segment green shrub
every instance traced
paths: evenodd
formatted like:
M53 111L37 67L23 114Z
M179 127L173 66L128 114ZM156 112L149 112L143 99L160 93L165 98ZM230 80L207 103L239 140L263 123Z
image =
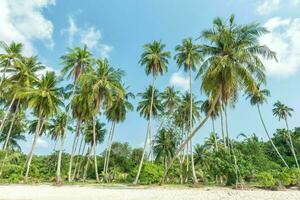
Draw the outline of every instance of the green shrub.
M271 188L275 186L276 182L276 181L273 176L270 172L261 172L255 175L256 179L256 180L259 186L262 187L267 188Z
M163 174L164 170L162 166L154 163L149 162L145 161L147 162L144 162L140 176L139 181L142 184L152 184L159 183ZM133 181L136 175L138 170L138 166L136 166L130 175L128 181Z
M300 183L300 169L296 168L293 168L289 169L290 178L291 182L290 184L293 186L299 185Z
M291 185L291 175L289 171L287 170L283 170L283 171L278 173L277 177L276 177L281 184L286 187Z

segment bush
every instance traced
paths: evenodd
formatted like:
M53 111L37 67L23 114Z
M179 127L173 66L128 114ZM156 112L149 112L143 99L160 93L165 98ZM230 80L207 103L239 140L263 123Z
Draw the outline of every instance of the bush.
M256 179L256 180L258 184L260 187L269 188L273 188L275 186L276 182L276 181L273 176L270 172L261 172L255 175Z
M4 166L2 173L2 176L4 179L8 179L10 183L11 182L16 183L20 181L22 179L21 174L22 167L17 165L11 164Z
M152 184L159 183L163 175L164 170L162 166L157 164L145 161L141 172L139 180L141 184ZM136 166L136 167L132 172L130 175L131 179L129 181L135 180L134 179L138 170L138 166Z
M296 168L292 168L290 169L289 170L290 177L291 183L289 183L293 186L300 185L300 169Z
M289 171L289 170L286 169L284 170L283 171L278 173L277 177L276 177L281 184L286 187L290 186L291 184L291 175Z

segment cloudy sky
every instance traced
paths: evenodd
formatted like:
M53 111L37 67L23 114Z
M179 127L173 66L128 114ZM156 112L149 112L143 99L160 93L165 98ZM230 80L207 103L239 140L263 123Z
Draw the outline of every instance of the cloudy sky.
M238 23L259 22L270 30L270 33L261 38L261 43L267 45L273 50L277 52L278 62L265 62L268 81L267 87L271 90L271 97L263 108L263 113L270 131L283 127L283 123L274 118L271 113L272 105L277 99L296 109L290 122L291 127L299 126L300 114L300 71L300 0L220 0L216 1L196 0L122 0L112 0L108 1L100 0L71 0L0 0L0 40L21 42L25 44L24 55L37 54L42 62L46 64L48 70L60 71L60 56L65 53L67 48L87 44L95 57L108 57L113 65L126 71L125 82L134 93L143 91L152 80L145 75L142 67L137 64L144 44L155 40L162 40L174 56L174 47L187 37L197 38L202 30L211 27L213 18L218 17L228 18L231 13L235 14ZM256 110L249 105L244 96L240 96L239 101L235 108L229 111L229 127L231 137L236 137L239 133L258 134L261 138L265 138ZM146 129L146 121L140 118L136 112L131 112L124 123L117 126L115 139L119 141L128 142L135 147L142 146ZM171 60L168 73L157 81L160 90L169 85L173 85L178 89L184 92L188 87L187 75L183 72L178 71L175 62ZM39 142L37 153L42 154L49 153L53 147L53 143L46 137L42 137ZM210 121L198 134L194 142L202 142L203 138L207 137L211 128ZM193 84L193 88L199 100L205 98L199 91L200 82L196 80ZM27 142L23 144L24 151L28 151L32 139L29 135ZM72 135L69 135L66 149L70 149ZM98 150L103 150L103 145ZM135 99L135 103L140 99Z

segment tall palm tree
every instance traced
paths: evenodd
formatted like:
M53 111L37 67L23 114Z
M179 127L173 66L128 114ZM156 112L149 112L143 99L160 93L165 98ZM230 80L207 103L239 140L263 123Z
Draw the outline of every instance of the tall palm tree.
M169 59L171 55L169 51L165 51L165 45L160 42L162 41L153 41L152 43L146 44L144 46L144 51L141 56L139 63L142 65L140 66L145 66L145 71L146 75L152 75L153 80L152 81L152 91L149 111L149 117L146 135L144 145L143 155L141 159L136 177L133 184L137 184L139 179L140 173L142 168L145 151L145 149L147 145L148 138L151 138L151 133L153 105L153 101L155 89L155 82L156 78L158 75L162 75L167 72L168 59ZM150 147L151 145L151 139L150 141Z
M292 138L290 132L287 119L293 115L291 114L294 110L286 105L282 103L279 101L277 101L274 105L273 111L273 115L277 117L278 117L279 120L284 120L286 125L287 133L289 140L289 142L288 142L292 153L294 157L297 167L298 169L299 167L298 160L296 155L294 147Z
M12 42L9 44L4 43L6 42L1 41L0 43L0 47L3 51L4 49L4 53L0 54L0 65L3 69L2 70L2 77L0 83L0 87L2 91L2 84L5 78L6 74L8 68L12 67L14 61L22 57L21 55L23 48L23 44L21 43Z
M154 141L154 145L153 147L154 153L156 156L156 160L159 161L162 157L165 168L166 170L167 168L167 163L169 159L173 157L176 150L176 147L177 143L175 134L171 131L173 130L167 130L163 128L162 128L155 137Z
M62 93L61 88L56 87L58 83L54 72L46 72L46 74L42 76L41 80L32 88L27 89L22 92L19 96L24 97L28 96L29 99L28 104L33 110L35 115L38 117L38 122L36 126L34 139L26 163L26 168L25 179L27 179L29 172L32 159L37 142L40 136L41 131L44 123L47 118L52 115L59 111L59 106L64 104L61 100L61 95Z
M134 98L135 96L130 92L126 92L127 88L125 89L124 87L124 91L125 95L114 95L111 107L109 107L106 111L106 116L108 120L112 122L112 127L109 135L108 144L105 157L104 166L103 170L105 177L107 177L109 162L111 149L114 133L116 123L118 123L122 122L126 119L126 115L128 111L132 111L134 106L130 103L129 98Z
M201 46L201 50L205 59L201 65L197 77L202 77L201 89L206 95L214 99L212 105L208 114L189 136L180 146L176 153L176 158L179 153L196 133L205 123L209 118L214 109L216 103L219 101L226 105L232 101L237 99L238 90L255 91L257 83L264 83L265 79L264 66L259 56L261 56L267 59L276 59L276 54L270 50L267 46L261 45L259 41L260 36L268 32L266 29L258 24L254 23L243 25L236 25L233 14L229 19L229 23L225 22L221 18L216 18L213 22L213 28L202 32L201 36L207 43ZM165 172L163 179L167 176ZM173 158L170 162L174 162Z
M191 97L192 95L192 72L196 71L196 66L199 64L202 59L201 52L201 46L197 44L193 44L192 39L193 38L188 38L183 40L181 45L177 45L175 49L177 53L174 58L176 59L179 68L183 67L185 71L189 73L189 90ZM191 159L193 179L194 183L198 183L198 181L196 175L194 164L193 153L193 149L192 140L190 140L190 146ZM192 130L192 112L193 114L192 107L193 109L192 102L192 98L190 98L190 111L189 118L190 116L189 123L189 134L191 134Z
M88 51L87 46L85 44L83 48L77 47L68 50L67 54L66 54L61 57L63 68L61 71L62 76L66 76L68 78L73 78L73 90L70 99L71 102L73 98L74 97L77 86L77 82L80 77L87 69L91 67L92 60L91 56L92 54ZM72 167L73 162L74 152L77 150L75 149L77 138L78 140L79 132L80 122L78 119L77 124L76 132L75 134L71 152L71 156L69 164L68 177L68 181L71 182ZM64 133L65 132L67 132L67 127L69 123L69 119L71 110L71 106L70 105L67 109L67 121L65 129Z
M55 137L61 138L61 143L58 156L57 165L56 178L56 182L57 184L61 184L62 181L61 176L61 162L64 145L66 134L64 131L65 130L64 127L66 126L67 114L65 113L60 113L52 119L50 124L49 126L49 130L50 134L55 135Z
M113 94L119 95L120 96L124 96L124 91L121 82L122 76L124 75L124 71L117 69L117 70L111 67L107 59L99 59L95 61L96 68L91 70L82 76L82 80L80 80L82 87L87 87L91 89L90 91L94 100L93 111L94 140L93 145L94 160L96 177L97 181L99 182L98 170L97 166L96 147L97 143L96 142L96 117L99 112L101 108L107 108L111 107Z
M250 104L257 107L260 119L266 134L272 146L277 154L284 164L285 166L289 168L288 164L286 162L278 150L273 141L268 131L265 123L263 119L261 111L260 106L267 102L267 97L271 96L270 95L270 91L266 89L260 89L260 86L257 86L257 91L248 94L247 99L250 99Z

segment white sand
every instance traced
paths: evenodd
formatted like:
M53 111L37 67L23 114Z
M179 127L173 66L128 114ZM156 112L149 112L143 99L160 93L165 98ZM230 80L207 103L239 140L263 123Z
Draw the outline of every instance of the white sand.
M256 190L234 190L226 188L219 188L215 187L211 188L210 187L193 189L187 188L174 188L170 187L164 188L160 187L142 188L120 187L118 188L114 187L108 188L109 187L89 186L63 186L59 187L47 185L39 185L35 186L29 185L2 185L0 188L0 200L300 200L300 191L286 190L288 191L270 191L254 189Z

